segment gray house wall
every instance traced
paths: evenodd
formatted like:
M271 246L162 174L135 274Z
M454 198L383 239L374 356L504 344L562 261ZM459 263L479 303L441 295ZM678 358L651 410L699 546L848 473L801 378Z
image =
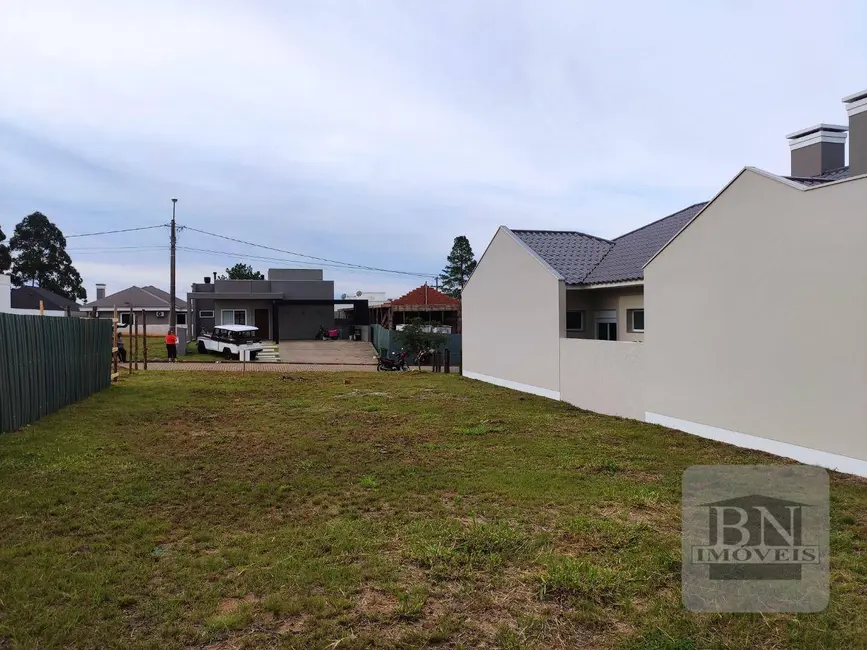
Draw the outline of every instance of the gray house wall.
M333 281L318 281L303 280L299 281L271 281L271 291L277 293L281 293L285 299L296 300L330 300L334 298L334 285Z
M334 328L334 308L332 303L324 305L278 305L279 331L280 339L313 339L321 325L327 329Z
M320 269L269 269L267 275L269 281L323 281L323 271Z

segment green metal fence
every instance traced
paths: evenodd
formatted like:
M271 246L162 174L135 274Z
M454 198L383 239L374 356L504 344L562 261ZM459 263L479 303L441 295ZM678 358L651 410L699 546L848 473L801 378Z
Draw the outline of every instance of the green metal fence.
M42 417L108 386L110 382L112 350L112 322L108 319L87 319L71 317L26 316L0 313L0 432L14 431Z

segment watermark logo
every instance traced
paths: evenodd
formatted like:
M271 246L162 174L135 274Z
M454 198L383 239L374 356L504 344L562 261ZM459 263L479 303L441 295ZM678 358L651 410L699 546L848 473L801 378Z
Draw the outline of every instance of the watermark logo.
M828 475L820 468L792 466L696 466L688 469L683 475L683 598L686 606L695 611L744 611L792 612L821 611L828 603Z

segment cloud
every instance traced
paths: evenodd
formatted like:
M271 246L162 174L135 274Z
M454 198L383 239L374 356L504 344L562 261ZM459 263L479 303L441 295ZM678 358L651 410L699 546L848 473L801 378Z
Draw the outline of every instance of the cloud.
M34 209L48 213L67 234L166 222L172 197L177 195L180 223L280 248L372 266L437 273L456 234L467 234L479 255L498 226L577 229L612 237L713 195L745 164L785 172L789 158L783 134L812 123L846 121L839 98L865 86L867 5L853 0L825 4L820 34L806 2L670 3L488 0L423 2L322 0L312 3L153 0L149 2L11 0L0 6L0 60L16 63L0 67L0 221L6 229ZM135 283L167 285L160 251L124 249L91 266L92 254L72 254L88 283L137 274ZM193 278L218 261L221 269L240 257L186 251L179 256L179 269ZM378 274L344 280L350 289L412 288L423 279ZM160 232L87 240L90 247L157 246L166 240ZM201 248L237 253L262 251L186 233L181 238Z

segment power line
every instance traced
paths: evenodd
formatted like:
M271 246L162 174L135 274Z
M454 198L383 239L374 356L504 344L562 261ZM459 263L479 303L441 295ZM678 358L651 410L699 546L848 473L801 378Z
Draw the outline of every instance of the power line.
M81 253L101 252L126 251L164 250L168 249L168 246L164 245L136 245L134 246L115 246L97 247L71 248L67 249L68 252Z
M81 237L93 236L111 234L131 232L167 227L166 224L159 224L150 226L124 229L110 230L98 232L75 234L65 236L66 239Z
M326 263L264 256L239 252L223 251L182 246L178 246L177 249L192 252L233 257L254 261L286 263L309 266L320 268L324 267L329 268L348 270L362 270L357 267ZM409 272L384 270L369 270L368 273L381 273L388 274L397 273L403 275L415 275ZM417 274L421 277L429 277L429 274Z
M338 265L342 268L351 268L363 270L396 274L413 276L418 277L436 277L438 274L403 271L361 265L320 257L309 255L259 244L198 229L188 226L182 226L183 229L230 241L294 256L301 257L321 262L325 262Z

